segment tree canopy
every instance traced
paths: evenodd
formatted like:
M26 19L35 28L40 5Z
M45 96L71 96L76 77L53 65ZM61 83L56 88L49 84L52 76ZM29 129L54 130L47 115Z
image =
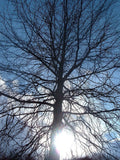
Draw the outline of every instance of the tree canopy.
M0 18L0 73L1 77L0 90L0 94L3 99L6 97L6 101L1 101L0 112L0 118L5 117L5 123L0 133L1 137L6 131L6 136L11 137L14 142L18 136L26 127L26 136L20 139L19 148L20 153L38 154L38 157L43 159L47 153L50 160L59 160L60 155L57 151L54 141L57 134L64 130L70 132L74 138L74 144L70 150L63 158L70 158L76 156L89 155L95 153L105 153L116 159L116 157L108 150L110 144L109 142L113 140L118 140L120 135L120 61L119 44L120 28L116 10L117 1L109 0L74 0L35 0L9 0L4 10L1 11ZM16 119L14 125L11 125L14 119Z

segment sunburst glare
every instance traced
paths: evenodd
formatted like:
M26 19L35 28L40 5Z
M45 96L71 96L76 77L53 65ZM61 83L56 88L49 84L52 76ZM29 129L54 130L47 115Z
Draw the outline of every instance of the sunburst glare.
M55 145L57 149L58 153L59 152L61 159L69 155L71 154L69 153L71 153L74 142L74 136L73 135L70 131L66 130L62 130L61 132L56 135L55 140Z

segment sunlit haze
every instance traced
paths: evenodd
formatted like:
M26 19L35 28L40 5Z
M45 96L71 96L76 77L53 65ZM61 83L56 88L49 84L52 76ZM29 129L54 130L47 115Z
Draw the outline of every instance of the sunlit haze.
M62 130L57 136L56 134L55 143L57 150L60 154L61 159L67 157L65 156L69 156L69 155L72 150L74 143L74 138L73 134L68 131L64 130Z

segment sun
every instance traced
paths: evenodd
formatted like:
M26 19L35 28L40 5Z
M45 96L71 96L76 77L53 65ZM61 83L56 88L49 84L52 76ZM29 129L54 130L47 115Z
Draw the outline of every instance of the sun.
M61 158L65 158L66 156L70 155L70 153L72 149L74 141L74 137L72 133L69 132L71 131L63 130L58 134L56 135L54 143L55 143L56 148L59 153Z

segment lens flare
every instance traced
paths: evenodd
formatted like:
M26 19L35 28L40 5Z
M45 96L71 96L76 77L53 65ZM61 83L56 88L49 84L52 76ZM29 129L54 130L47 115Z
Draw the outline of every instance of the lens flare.
M74 136L68 131L63 130L58 134L56 135L55 140L55 145L57 150L60 154L61 157L66 157L66 155L69 155L71 151L73 143L74 143Z

